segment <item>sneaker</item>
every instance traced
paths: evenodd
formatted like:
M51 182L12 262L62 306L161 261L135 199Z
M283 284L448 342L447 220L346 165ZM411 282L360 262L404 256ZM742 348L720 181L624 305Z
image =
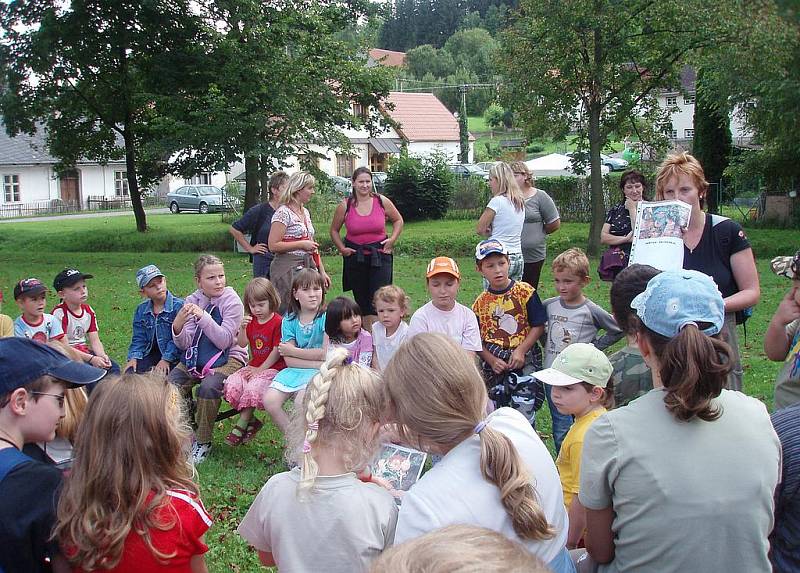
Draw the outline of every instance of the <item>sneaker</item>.
M211 451L212 447L212 443L202 443L194 442L192 450L192 460L195 465L202 463L209 455Z

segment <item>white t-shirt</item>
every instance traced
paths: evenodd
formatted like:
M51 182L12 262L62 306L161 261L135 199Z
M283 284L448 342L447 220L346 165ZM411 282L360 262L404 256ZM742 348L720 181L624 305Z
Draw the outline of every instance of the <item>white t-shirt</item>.
M547 449L524 416L512 408L500 408L487 417L488 426L508 437L514 445L528 472L547 521L555 531L554 538L538 541L524 540L518 537L513 528L512 522L501 502L499 488L484 478L480 469L480 438L476 435L471 436L450 451L412 486L403 499L394 540L399 544L439 528L454 524L467 524L488 528L524 545L528 550L547 563L554 559L565 547L568 530L568 517L564 506L561 484L555 465Z
M724 390L715 402L722 406L722 415L712 423L696 419L690 422L677 421L663 404L664 390L659 388L599 417L586 431L582 456L579 499L585 507L596 510L612 507L614 511L615 559L599 568L601 572L703 573L707 572L746 573L770 571L768 536L773 526L773 495L779 479L781 458L780 444L764 404L739 392Z
M300 468L272 476L260 491L238 528L238 533L257 550L272 553L279 571L292 572L324 571L328 573L349 573L367 571L372 560L393 543L397 518L397 507L393 497L387 490L375 484L361 482L354 473L317 477L310 498L306 501L299 501L296 488L300 478Z
M449 311L443 311L435 307L432 302L428 302L412 314L406 338L409 339L422 332L434 332L447 335L466 350L477 352L483 350L477 318L472 310L456 302L454 308Z
M377 363L379 370L384 371L394 353L405 340L407 336L409 328L407 323L401 321L395 333L390 336L386 336L386 328L382 323L378 322L373 323L372 330L372 334L375 351L377 354Z
M499 195L493 197L486 206L495 212L495 216L492 222L490 238L498 240L504 244L510 253L521 253L521 235L525 219L525 209L516 210L512 202L505 195Z

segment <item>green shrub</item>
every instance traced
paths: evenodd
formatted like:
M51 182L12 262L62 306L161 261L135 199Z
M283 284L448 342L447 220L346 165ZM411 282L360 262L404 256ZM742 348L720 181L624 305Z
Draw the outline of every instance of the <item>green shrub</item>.
M544 151L544 146L540 144L534 142L530 143L526 146L526 152L531 154L540 153Z
M425 158L401 157L391 163L385 187L385 193L395 204L405 220L441 219L445 216L454 188L454 175L447 169L446 157L442 154L435 153Z

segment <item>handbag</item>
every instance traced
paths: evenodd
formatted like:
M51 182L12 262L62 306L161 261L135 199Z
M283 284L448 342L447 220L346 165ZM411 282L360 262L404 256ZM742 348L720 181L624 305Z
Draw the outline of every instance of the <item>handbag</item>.
M613 281L615 277L621 270L627 266L628 262L628 255L620 246L614 246L606 250L601 257L600 264L598 268L598 273L601 280L606 281Z

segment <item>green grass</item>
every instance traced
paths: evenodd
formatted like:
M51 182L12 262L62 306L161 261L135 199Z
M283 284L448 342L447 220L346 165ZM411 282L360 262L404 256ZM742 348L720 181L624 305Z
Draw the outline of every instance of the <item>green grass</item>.
M132 312L140 300L134 281L136 268L155 262L167 275L170 290L182 296L193 291L192 262L200 252L218 245L230 250L232 242L219 216L181 215L158 215L149 217L152 230L142 236L133 231L133 218L122 217L7 224L0 225L0 243L5 262L0 268L0 287L6 297L5 314L18 315L11 294L14 281L34 275L49 285L57 272L69 264L96 276L89 280L89 302L97 311L101 338L111 356L124 363L130 338ZM251 444L234 449L225 446L222 440L232 425L230 420L220 424L215 433L215 448L210 458L198 468L203 500L216 521L206 538L210 549L207 559L211 571L255 572L261 570L257 557L234 531L260 488L271 475L284 470L280 436L269 423ZM409 293L413 310L427 301L423 271L431 255L444 254L456 257L464 275L459 300L469 306L482 288L471 254L477 239L474 221L438 221L408 224L399 244L394 269L395 281ZM740 331L746 391L772 407L772 384L779 365L766 360L761 345L767 325L789 282L772 275L767 262L772 255L796 250L796 231L748 230L759 259L762 298L747 326L747 342ZM588 225L566 224L548 240L548 260L569 246L584 246ZM217 250L224 261L229 284L241 294L250 277L250 266L245 256ZM607 309L609 284L594 278L585 291L588 297ZM324 259L335 282L328 298L341 294L341 258L330 255ZM541 298L555 295L549 266L545 265L540 287ZM536 427L548 436L551 424L546 407L541 410ZM592 260L594 277L597 262Z

